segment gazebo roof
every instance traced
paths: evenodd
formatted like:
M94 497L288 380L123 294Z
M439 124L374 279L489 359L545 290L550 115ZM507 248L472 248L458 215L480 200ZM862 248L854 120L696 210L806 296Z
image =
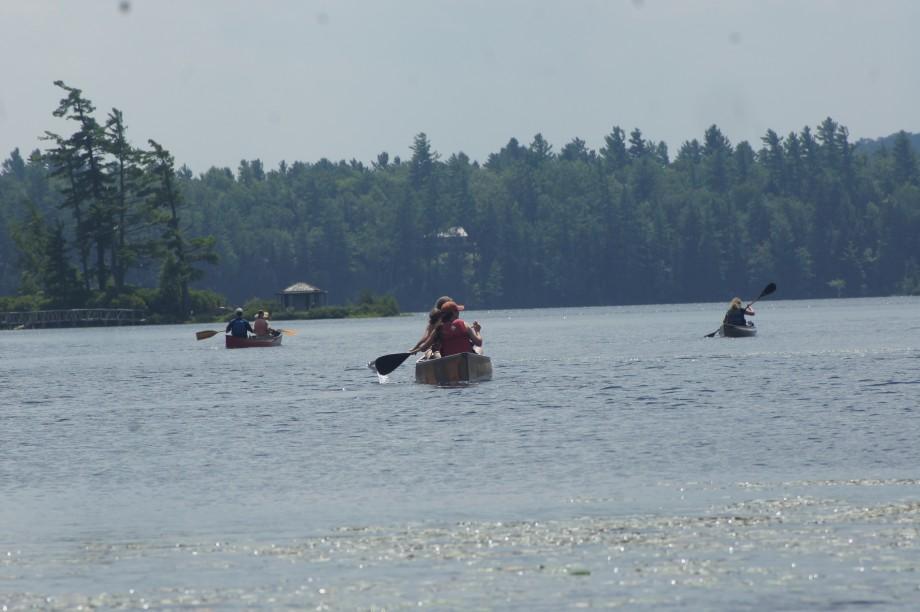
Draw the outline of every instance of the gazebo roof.
M288 287L281 292L283 294L312 293L324 293L324 291L305 282L298 282Z

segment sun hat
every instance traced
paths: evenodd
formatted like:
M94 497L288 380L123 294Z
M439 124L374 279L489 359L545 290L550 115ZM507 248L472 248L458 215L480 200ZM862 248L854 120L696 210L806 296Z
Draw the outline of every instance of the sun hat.
M236 314L241 314L243 313L243 309L240 307L239 307L235 309Z
M441 305L440 309L441 311L452 310L457 312L462 311L466 308L464 306L452 301L448 301Z

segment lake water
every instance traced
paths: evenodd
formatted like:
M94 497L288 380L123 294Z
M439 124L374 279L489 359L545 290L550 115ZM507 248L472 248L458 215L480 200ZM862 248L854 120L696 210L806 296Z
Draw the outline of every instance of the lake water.
M421 335L426 317L278 323L299 332L278 349L225 350L222 336L196 342L194 332L209 325L0 332L0 610L101 608L540 609L627 607L631 609L917 609L920 601L920 298L758 302L756 339L702 338L719 324L724 304L466 312L465 320L480 319L495 380L462 388L416 386L410 360L381 383L364 364L382 354L403 351Z

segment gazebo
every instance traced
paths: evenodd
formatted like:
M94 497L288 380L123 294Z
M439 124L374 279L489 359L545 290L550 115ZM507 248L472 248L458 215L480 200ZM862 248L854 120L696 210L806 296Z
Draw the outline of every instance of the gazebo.
M298 282L293 284L277 294L280 296L280 301L285 310L308 310L314 307L325 306L327 299L327 292L311 285L305 282Z

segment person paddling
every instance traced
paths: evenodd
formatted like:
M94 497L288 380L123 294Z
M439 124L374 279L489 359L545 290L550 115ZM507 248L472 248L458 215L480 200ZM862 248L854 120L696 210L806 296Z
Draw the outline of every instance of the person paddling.
M732 299L723 320L723 324L744 327L754 324L745 320L745 315L754 316L755 313L750 306L742 307L742 301L738 296Z
M248 333L255 333L251 324L243 316L243 309L238 307L235 312L235 318L230 321L227 326L225 331L235 337L246 338L248 337Z
M429 348L437 342L440 346L440 355L445 357L450 355L468 352L475 352L475 347L482 345L481 326L478 321L474 321L472 325L467 325L465 321L459 318L459 312L464 310L464 306L452 301L447 301L440 308L441 317L439 325L430 333L428 337L420 346L414 347L410 354Z
M416 353L440 323L442 315L441 308L445 303L454 301L448 296L441 296L436 302L433 308L429 313L429 319L424 333L415 345L409 350L410 354ZM426 350L425 358L435 358L440 356L437 344L434 344Z

